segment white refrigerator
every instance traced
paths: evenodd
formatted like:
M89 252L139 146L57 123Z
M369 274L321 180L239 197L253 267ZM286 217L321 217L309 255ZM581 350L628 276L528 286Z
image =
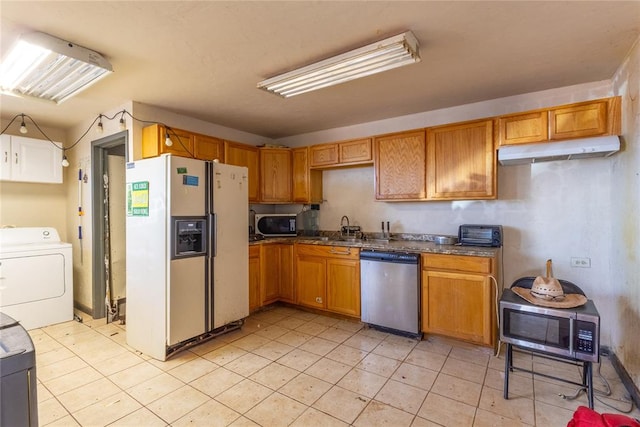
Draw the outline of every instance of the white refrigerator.
M128 163L126 171L127 199L126 243L126 316L128 345L158 360L164 360L174 352L222 332L239 327L249 313L248 286L248 168L168 155L157 157Z

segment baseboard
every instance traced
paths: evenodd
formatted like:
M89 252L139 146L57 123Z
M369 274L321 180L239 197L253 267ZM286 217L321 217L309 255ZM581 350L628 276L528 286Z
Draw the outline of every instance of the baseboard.
M91 316L92 310L91 308L83 304L76 301L74 301L73 305L75 309L79 310L88 315Z
M636 407L640 409L640 391L616 355L611 349L606 346L601 346L601 355L608 355L609 358L616 372L620 377L622 382L629 394Z

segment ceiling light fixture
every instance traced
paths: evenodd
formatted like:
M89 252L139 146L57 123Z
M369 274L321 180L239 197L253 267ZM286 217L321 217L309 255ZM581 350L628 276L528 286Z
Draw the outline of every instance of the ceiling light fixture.
M22 114L21 117L21 124L19 130L20 133L25 134L29 131L28 130L25 123L24 118L24 114Z
M34 97L58 103L62 102L93 84L113 71L111 64L99 53L41 32L35 32L21 36L8 55L4 58L0 67L0 88L3 93L23 97Z
M258 83L256 87L282 96L286 98L319 89L342 83L420 61L418 41L411 31L403 33L301 68L268 79Z
M102 122L102 114L100 114L99 117L99 121L97 125L96 132L96 133L101 134L104 132L104 128Z
M119 126L121 131L122 131L126 130L126 124L124 118L125 111L123 110L121 117L119 121Z

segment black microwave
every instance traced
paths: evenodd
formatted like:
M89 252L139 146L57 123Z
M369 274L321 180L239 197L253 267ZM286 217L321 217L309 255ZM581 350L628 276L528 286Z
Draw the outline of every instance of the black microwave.
M467 246L501 247L503 243L502 240L502 226L497 225L464 224L459 226L458 239L459 244Z
M296 236L297 232L296 227L296 222L297 214L257 214L255 217L255 230L257 234L260 234L266 237L271 236L275 237L278 236Z
M534 305L523 299L509 289L504 289L499 305L500 316L500 340L520 347L580 361L599 362L599 347L600 319L599 314L592 300L588 300L583 306L572 308L553 308Z

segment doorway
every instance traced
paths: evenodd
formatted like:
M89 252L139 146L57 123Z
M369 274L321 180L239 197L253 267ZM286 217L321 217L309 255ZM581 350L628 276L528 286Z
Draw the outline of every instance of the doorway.
M107 323L118 319L124 322L124 305L126 301L126 285L125 270L126 266L125 193L125 169L128 158L128 133L126 130L92 142L91 164L92 192L92 233L93 237L92 276L92 318L107 318Z

